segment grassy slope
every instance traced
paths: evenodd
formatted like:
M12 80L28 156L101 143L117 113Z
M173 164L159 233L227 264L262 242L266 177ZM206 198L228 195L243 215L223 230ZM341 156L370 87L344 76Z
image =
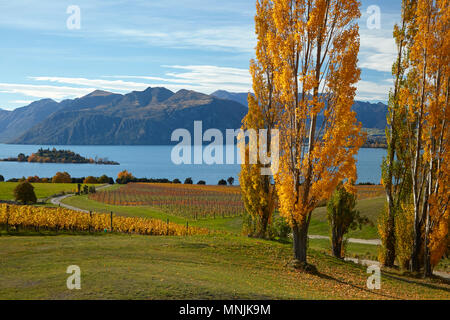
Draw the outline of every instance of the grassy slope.
M63 202L80 208L101 212L108 212L113 211L114 213L126 216L137 216L147 218L155 218L164 220L168 219L173 222L181 224L186 224L186 219L177 216L169 215L154 208L144 207L114 206L101 203L87 199L87 196L78 196L65 199ZM363 229L350 232L348 237L367 239L374 239L379 238L376 229L376 222L377 216L384 204L384 198L362 199L358 204L358 209L373 222L373 226L368 225L363 227ZM242 220L239 216L235 218L222 218L194 221L190 220L189 224L193 226L205 227L209 229L225 231L238 235L241 235L242 225ZM349 243L347 247L346 256L373 260L377 260L378 252L378 246L363 244ZM328 222L326 220L326 208L322 207L315 210L311 224L309 233L319 235L329 236ZM314 239L310 239L310 247L324 253L331 254L330 245L330 240ZM450 259L443 259L440 264L436 268L436 270L446 271L450 270ZM118 187L114 185L112 188Z
M379 237L377 231L376 227L377 221L377 217L384 207L385 199L384 197L378 197L376 198L359 200L357 203L356 209L360 211L362 215L368 217L371 222L371 225L366 225L360 230L349 231L348 237L364 239L375 239ZM310 228L310 233L315 234L329 236L329 229L327 219L326 207L321 207L316 209L313 213L313 217Z
M291 256L291 245L232 236L159 237L121 235L106 235L10 236L2 235L0 239L0 257L8 257L0 259L0 299L111 299L115 298L138 299L355 299L380 299L449 298L450 285L437 280L423 280L407 278L391 273L383 273L381 290L366 290L367 275L365 267L340 261L310 249L309 261L318 267L319 275L314 275L298 272L286 266ZM66 267L74 264L80 266L82 275L82 290L67 290L66 285Z
M62 183L61 184L57 183L32 183L35 189L35 192L38 199L42 198L46 198L55 194L63 192L72 192L76 191L77 184ZM20 183L16 182L0 182L0 200L13 200L14 198L13 191L15 187Z

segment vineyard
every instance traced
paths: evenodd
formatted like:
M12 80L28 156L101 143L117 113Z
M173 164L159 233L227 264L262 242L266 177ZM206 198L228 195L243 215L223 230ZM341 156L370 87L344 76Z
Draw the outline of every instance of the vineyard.
M220 217L233 217L242 215L244 212L244 206L241 197L240 189L237 187L170 184L129 183L119 189L101 192L89 195L89 199L100 202L113 205L130 206L147 206L154 207L165 212L191 219L213 218Z
M359 185L357 186L356 187L358 200L360 200L374 198L385 196L385 191L383 186L381 185Z
M23 206L0 204L0 227L8 231L12 229L19 230L33 230L38 232L42 230L63 231L77 231L104 232L104 231L146 235L168 235L173 236L196 235L204 235L210 233L207 229L192 227L188 225L184 226L160 220L118 216L111 214L85 213L61 208L55 208L28 206Z

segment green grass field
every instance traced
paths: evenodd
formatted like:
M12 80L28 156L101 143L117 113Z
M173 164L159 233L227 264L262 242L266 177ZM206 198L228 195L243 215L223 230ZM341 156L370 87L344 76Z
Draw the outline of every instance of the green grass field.
M34 190L38 199L46 198L59 193L64 192L72 192L76 191L77 184L63 183L32 183L35 189ZM0 182L0 200L13 200L14 198L13 191L15 187L20 183L18 182ZM93 186L99 186L98 184Z
M238 217L230 218L222 218L198 220L189 220L182 217L167 214L154 208L137 206L121 206L109 205L88 199L86 195L64 199L64 203L87 210L102 212L108 212L112 211L116 214L127 216L136 216L145 218L168 219L173 222L185 225L187 221L193 226L203 227L213 230L225 231L237 235L241 235L242 231L242 218ZM384 197L376 197L378 198L358 200L357 209L364 215L368 217L372 224L363 226L361 230L357 230L349 232L348 237L362 239L377 239L378 236L376 228L377 218L384 205ZM366 244L348 243L346 251L346 257L374 260L378 260L378 246ZM314 212L309 231L309 234L329 236L329 227L326 216L326 207L319 207ZM331 254L330 241L322 239L310 239L310 247L324 253ZM435 269L448 272L450 269L450 259L443 259ZM118 188L121 186L115 185L110 188Z
M10 232L0 231L0 299L450 299L450 282L438 278L418 279L406 276L395 270L383 270L381 290L369 290L366 286L367 276L366 267L330 257L330 242L326 239L309 239L308 261L317 267L319 273L311 274L298 271L288 266L292 256L292 243L253 239L241 236L242 218L236 217L198 220L189 220L189 225L224 231L225 233L206 236L174 237L143 236L119 234L60 233ZM185 224L185 218L165 213L149 207L118 206L105 204L90 200L85 196L75 196L63 200L69 205L99 212L113 212L118 215L154 218ZM346 256L375 260L378 246L349 243ZM374 222L384 203L383 197L358 201L358 209ZM80 265L82 276L82 290L68 290L66 286L66 270L69 265ZM318 208L315 212L310 234L329 235L325 208ZM352 237L378 238L372 226L366 226L364 230L351 233ZM110 188L121 188L117 185Z
M379 238L376 226L378 216L384 207L385 199L384 197L378 197L376 198L359 200L355 208L360 211L361 215L365 216L370 220L371 224L363 226L361 230L359 229L349 232L348 237L363 239L375 239ZM321 207L314 210L310 228L311 234L329 236L329 229L327 219L326 207Z
M128 235L64 235L40 236L31 234L19 235L4 235L0 236L0 288L0 299L449 299L450 284L437 279L426 280L407 278L394 271L382 272L381 290L367 290L366 283L368 275L365 267L348 262L340 261L313 249L309 251L309 261L317 267L318 275L299 272L287 266L291 258L291 245L228 235L181 237L134 236ZM66 286L66 270L69 265L78 265L81 269L81 290L68 290Z

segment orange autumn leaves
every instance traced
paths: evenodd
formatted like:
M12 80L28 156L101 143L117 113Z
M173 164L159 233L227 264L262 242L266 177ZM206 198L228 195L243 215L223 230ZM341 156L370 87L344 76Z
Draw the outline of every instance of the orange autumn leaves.
M259 128L280 129L280 153L279 170L274 176L279 203L280 214L287 220L293 229L294 238L295 258L306 263L306 240L311 213L320 201L327 199L341 180L346 181L346 189L352 189L351 184L356 181L355 156L365 140L365 135L361 130L361 124L357 122L355 113L351 111L360 74L357 64L359 48L359 29L356 21L360 16L359 1L319 0L312 1L302 0L258 0L255 20L258 43L256 49L256 61L251 63L255 98L249 97L249 112L243 125ZM269 200L270 189L266 188L262 195ZM251 185L261 185L253 179L248 179Z

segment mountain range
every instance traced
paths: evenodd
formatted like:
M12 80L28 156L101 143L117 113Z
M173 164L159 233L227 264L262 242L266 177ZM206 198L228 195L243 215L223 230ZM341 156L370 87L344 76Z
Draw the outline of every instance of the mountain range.
M0 143L66 145L160 145L171 144L170 138L173 131L179 128L188 129L193 135L193 122L200 119L203 123L203 131L214 127L224 132L227 128L240 128L242 119L247 112L247 93L234 93L221 90L209 95L184 89L174 92L162 87L157 87L139 91L134 91L124 95L98 90L80 98L63 100L59 103L50 99L36 101L26 106L10 111L0 109ZM375 104L367 102L356 101L353 107L364 128L377 129L385 129L387 106L381 103Z

